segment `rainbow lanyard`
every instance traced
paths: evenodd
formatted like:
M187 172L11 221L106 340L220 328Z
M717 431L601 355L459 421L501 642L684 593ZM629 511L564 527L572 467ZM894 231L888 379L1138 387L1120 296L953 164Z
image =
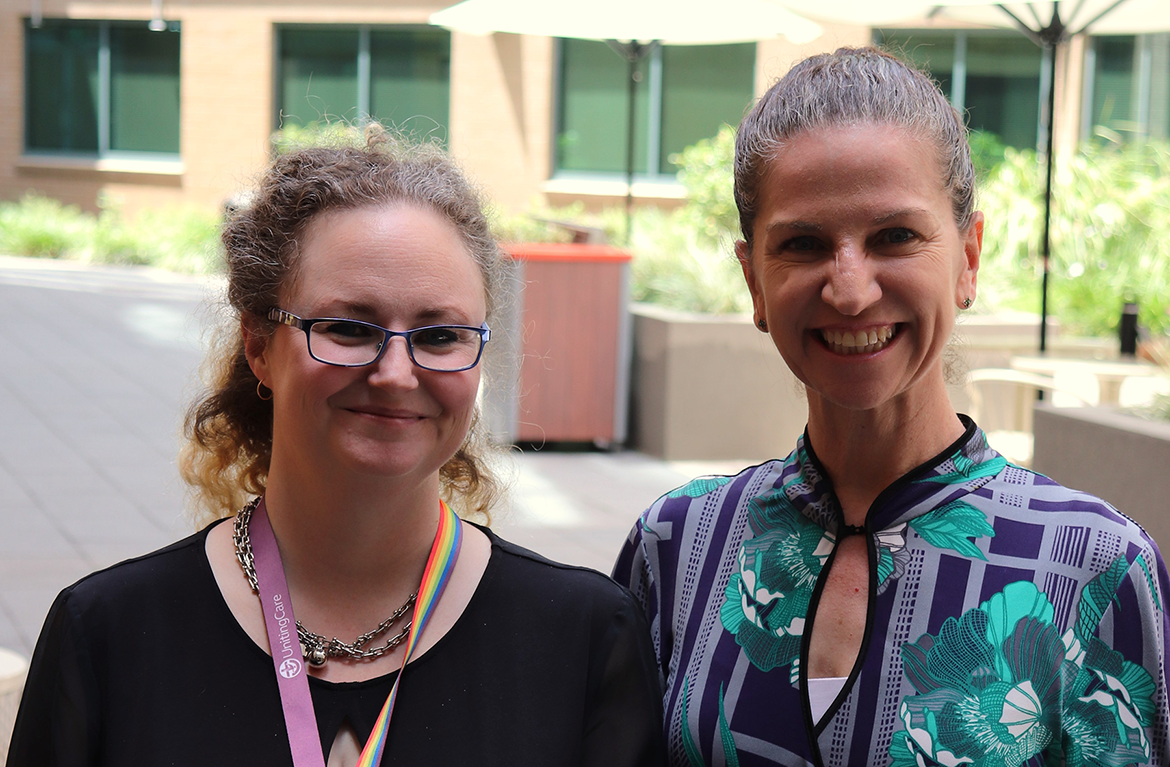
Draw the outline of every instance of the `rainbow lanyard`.
M249 527L257 580L293 761L294 767L326 767L296 628L296 621L279 552L262 497L252 515ZM380 764L400 681L424 628L431 617L455 566L462 538L462 528L459 518L441 500L439 524L418 592L401 668L358 761L358 767L375 767Z

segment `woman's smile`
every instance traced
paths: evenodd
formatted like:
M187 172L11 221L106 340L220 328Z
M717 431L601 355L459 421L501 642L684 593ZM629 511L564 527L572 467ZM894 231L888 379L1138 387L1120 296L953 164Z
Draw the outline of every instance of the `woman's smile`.
M818 331L826 347L835 354L851 356L878 352L888 347L893 341L897 333L898 324L890 324L846 330L826 328Z
M954 221L950 199L943 187L934 149L902 129L862 123L802 133L790 138L772 159L762 182L751 250L740 249L755 309L792 372L807 386L810 398L853 411L944 396L941 358L952 329L956 304L972 292L979 245L976 230L961 231Z

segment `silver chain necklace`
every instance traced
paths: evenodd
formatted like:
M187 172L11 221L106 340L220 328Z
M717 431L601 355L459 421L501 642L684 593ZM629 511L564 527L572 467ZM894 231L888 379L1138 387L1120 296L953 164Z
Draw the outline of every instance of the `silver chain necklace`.
M344 642L335 637L328 639L305 628L299 619L295 622L304 660L314 666L322 666L331 658L347 658L357 660L368 660L380 657L399 645L408 637L412 622L408 619L400 632L388 638L384 645L371 648L365 648L370 641L386 632L413 607L418 594L412 593L403 605L370 632L360 635L351 643ZM261 498L257 496L236 514L233 527L233 537L236 555L254 594L259 592L249 531L249 521Z

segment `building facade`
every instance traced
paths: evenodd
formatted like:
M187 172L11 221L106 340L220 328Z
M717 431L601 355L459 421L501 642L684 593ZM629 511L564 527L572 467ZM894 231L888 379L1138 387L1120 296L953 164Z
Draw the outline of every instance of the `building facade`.
M536 199L556 206L581 199L591 208L618 202L625 194L627 64L602 42L496 35L484 37L455 33L427 25L427 18L450 0L349 0L330 4L300 0L280 2L0 0L0 199L15 199L32 190L90 210L106 200L130 210L179 203L215 208L247 188L273 152L274 133L289 137L327 125L358 124L371 116L416 136L440 139L505 209L522 210ZM759 92L796 60L813 52L874 41L899 49L929 69L974 126L994 133L1011 146L1034 146L1042 66L1041 50L1015 32L986 30L879 30L842 26L801 47L777 38L753 44L657 48L640 64L635 106L635 197L641 202L670 205L681 197L670 155L738 119ZM1069 48L1058 75L1060 140L1067 146L1089 136L1118 141L1146 135L1166 138L1170 119L1170 34L1081 40Z

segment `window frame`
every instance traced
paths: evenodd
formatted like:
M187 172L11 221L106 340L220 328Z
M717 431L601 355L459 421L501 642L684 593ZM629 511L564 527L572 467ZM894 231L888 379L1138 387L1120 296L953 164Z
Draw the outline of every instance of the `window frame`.
M678 197L669 190L682 187L677 179L677 170L663 171L658 165L662 151L665 84L663 60L664 44L653 44L644 60L647 84L645 163L642 167L634 166L632 183L642 188L657 188L659 193L669 197ZM624 185L626 181L626 171L578 170L564 170L559 167L559 138L564 130L564 101L565 97L564 78L565 55L564 48L566 41L577 38L555 38L553 79L554 91L552 101L551 140L549 144L549 181L555 186L571 185L575 182L619 182ZM757 72L753 65L752 75L753 87L752 100L758 97L755 80ZM758 43L752 43L755 47L755 59L759 56ZM619 148L623 155L627 149L624 142ZM621 59L621 55L615 52L615 58ZM625 122L621 133L625 137ZM639 152L636 143L635 156Z
M973 37L994 38L1024 37L1017 31L1002 29L980 29L913 27L884 27L874 26L871 33L871 43L888 51L888 45L883 37L895 36L912 38L916 34L932 36L952 36L954 43L952 69L950 75L950 103L964 118L965 123L969 123L967 111L968 43ZM1046 145L1046 136L1040 115L1047 108L1043 100L1050 69L1049 62L1050 52L1049 48L1037 47L1040 54L1038 75L1039 81L1036 104L1037 128L1035 144L1031 146L1041 152ZM933 79L938 80L938 74L927 71Z
M110 45L111 27L130 27L140 25L147 29L151 21L144 19L87 19L67 17L44 17L35 26L31 17L23 16L22 55L22 116L21 157L32 161L45 160L47 164L71 167L78 164L92 164L100 169L107 164L124 164L128 167L140 166L166 173L173 167L182 166L182 29L180 20L165 20L166 26L165 33L179 34L178 77L179 96L178 147L175 151L126 150L111 148L111 125L113 117L111 94L113 90L113 57ZM97 95L96 111L97 133L97 149L93 151L62 149L29 148L32 91L30 79L32 72L32 51L29 42L29 31L40 28L45 21L64 26L93 27L98 28Z
M340 114L330 116L354 125L365 125L374 118L370 113L373 91L373 74L371 46L371 33L401 31L441 31L437 27L425 24L298 23L273 23L273 59L271 88L272 98L271 131L280 131L283 126L282 116L284 109L282 59L284 52L282 45L282 33L287 30L304 31L356 31L358 35L355 82L357 89L356 109L357 113L353 119ZM449 146L451 130L451 55L452 35L447 31L447 124L436 123L436 129L442 128L442 143Z
M1095 138L1098 67L1098 46L1108 40L1127 38L1131 40L1134 48L1132 67L1129 74L1132 109L1126 120L1136 127L1129 131L1112 129L1124 143L1151 138L1163 140L1170 139L1170 106L1167 102L1170 94L1170 32L1159 33L1092 35L1085 48L1084 71L1081 97L1080 136L1083 141ZM1154 90L1157 86L1163 90L1163 95L1155 100ZM1159 62L1166 68L1160 72L1156 71Z

